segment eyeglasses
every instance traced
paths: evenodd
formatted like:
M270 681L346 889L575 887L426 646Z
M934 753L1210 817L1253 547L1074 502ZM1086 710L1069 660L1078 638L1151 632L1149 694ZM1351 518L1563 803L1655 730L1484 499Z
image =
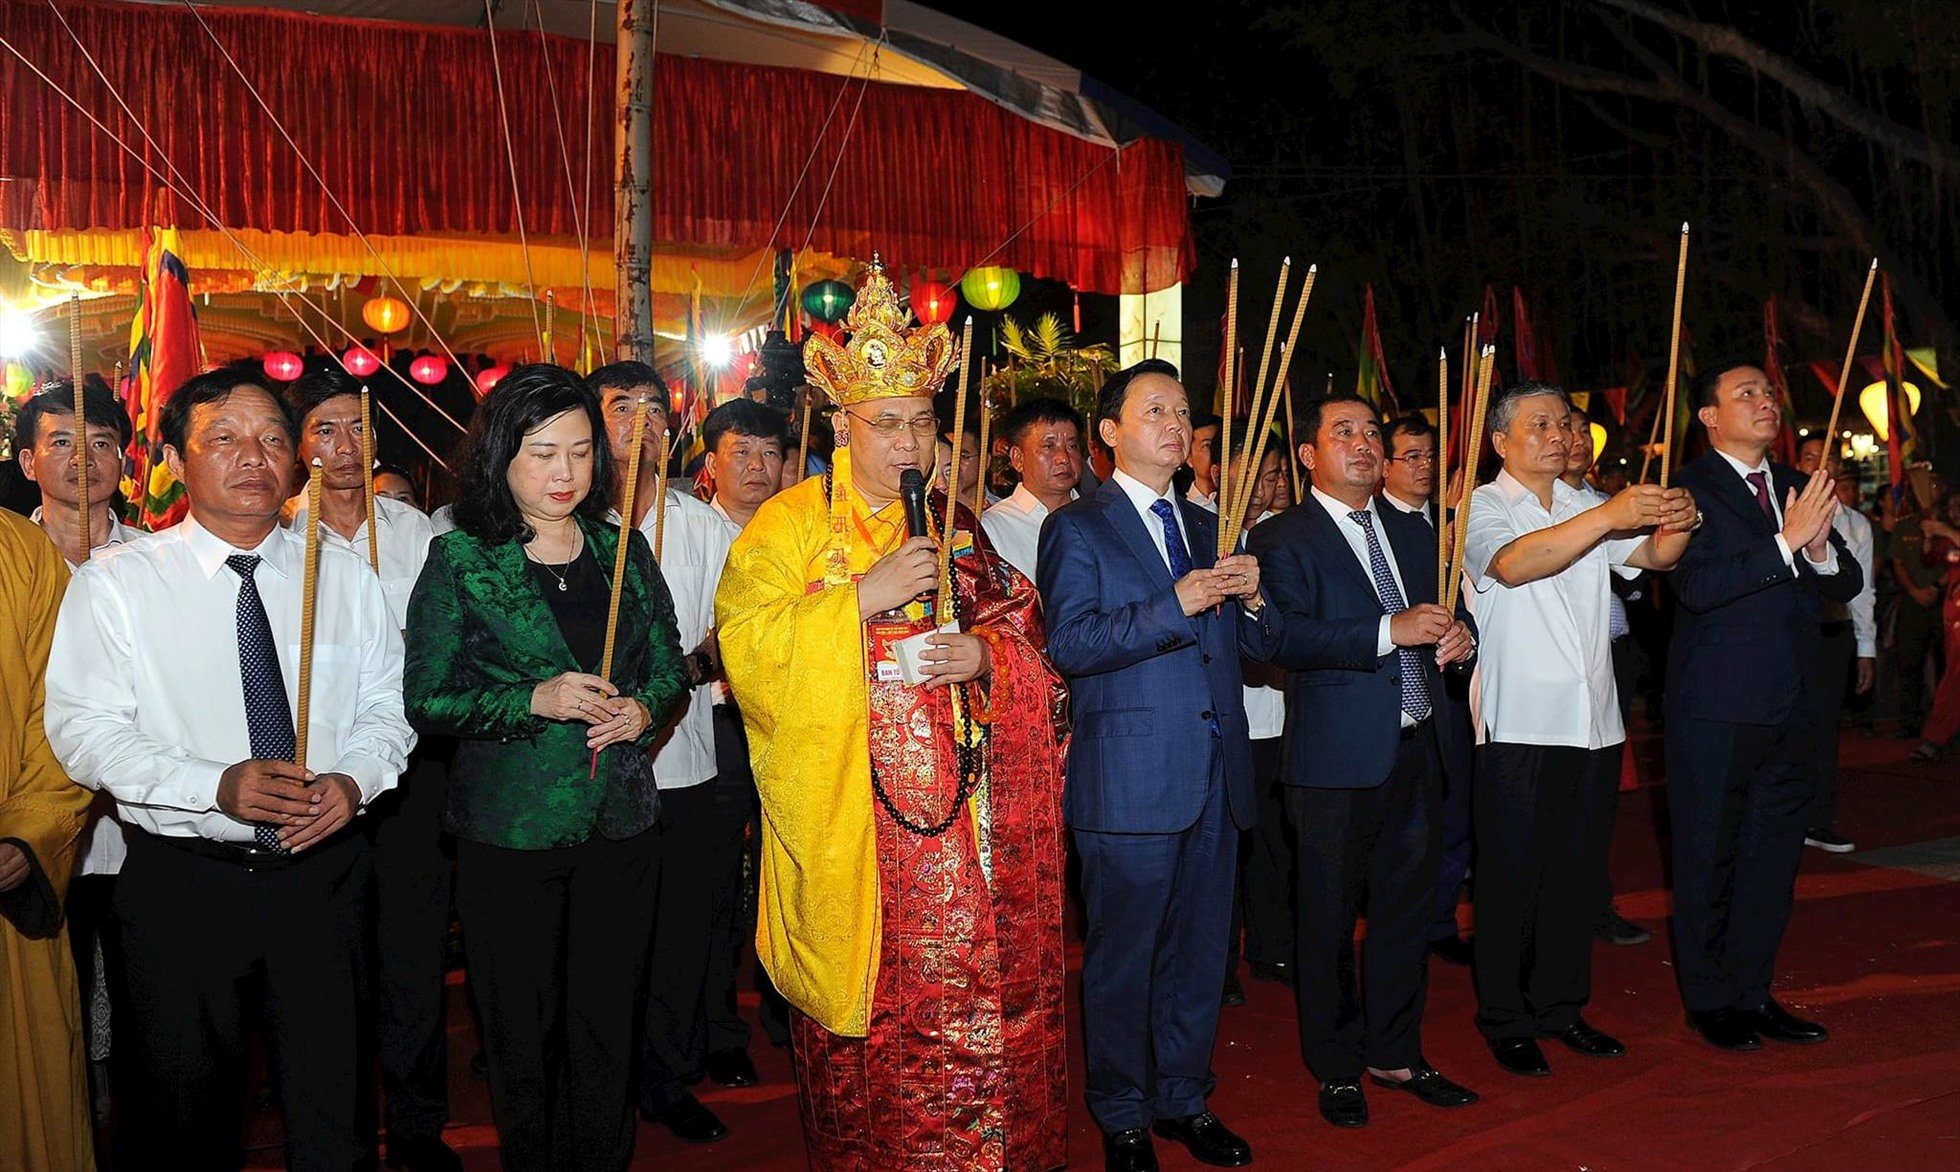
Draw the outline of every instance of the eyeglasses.
M1434 452L1415 452L1399 457L1386 457L1390 462L1405 462L1416 466L1433 465L1436 458Z
M864 423L881 437L890 438L897 436L901 430L908 429L915 435L925 439L935 436L940 425L935 414L923 414L908 420L892 416L868 417L848 409L845 413Z

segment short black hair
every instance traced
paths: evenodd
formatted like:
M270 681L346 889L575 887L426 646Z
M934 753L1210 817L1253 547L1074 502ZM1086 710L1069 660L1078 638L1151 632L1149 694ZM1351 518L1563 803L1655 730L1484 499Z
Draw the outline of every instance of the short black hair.
M12 446L16 453L32 448L37 441L41 418L51 414L72 416L74 399L72 383L62 380L45 385L42 390L22 403L16 415ZM105 383L96 376L85 379L83 408L86 425L115 429L120 448L128 448L133 436L133 428L127 413L117 401Z
M284 396L288 408L294 418L303 426L306 418L314 410L333 398L345 396L359 397L363 384L351 374L334 363L306 372L288 386Z
M159 428L163 444L184 453L192 412L196 406L223 402L234 391L243 387L253 387L264 391L277 407L289 438L297 439L297 422L285 400L271 390L260 363L241 361L194 376L187 380L166 400L159 417Z
M1798 438L1797 449L1800 453L1804 447L1814 443L1828 449L1828 438L1820 431Z
M1378 413L1374 404L1358 395L1347 393L1336 393L1306 400L1295 420L1295 438L1300 445L1311 445L1316 442L1324 414L1329 407L1342 404L1354 404L1366 408L1372 416Z
M1392 456L1395 449L1395 441L1402 436L1419 437L1436 435L1436 429L1426 416L1415 412L1402 415L1391 421L1383 428L1382 435L1385 453Z
M1726 375L1740 369L1762 370L1762 364L1759 360L1738 356L1729 356L1704 368L1696 374L1690 385L1690 396L1695 411L1717 405L1716 394L1720 380Z
M787 447L787 419L781 412L748 398L736 398L723 403L708 414L702 425L702 437L705 450L711 453L716 450L722 436L728 434L777 440Z
M673 410L671 390L654 368L645 363L628 360L613 363L599 367L586 376L584 382L596 401L602 402L608 389L629 391L642 387L651 386L659 393L662 410L671 416Z
M377 461L373 474L376 479L384 475L394 475L414 485L414 479L407 470L398 465L381 461Z
M1163 375L1177 381L1180 377L1178 367L1162 359L1146 358L1111 375L1102 386L1097 398L1094 421L1098 432L1102 421L1119 422L1130 384L1140 376L1151 374Z
M1516 415L1519 403L1526 398L1544 396L1555 396L1570 405L1570 398L1562 388L1528 379L1521 379L1516 383L1495 394L1488 407L1486 434L1493 436L1501 432L1507 432Z
M999 422L997 432L1002 441L1010 448L1017 446L1030 430L1040 425L1070 423L1076 428L1078 440L1086 439L1086 426L1082 414L1068 403L1055 397L1041 396L1028 399L1010 410Z
M1191 418L1191 427L1193 432L1206 427L1222 427L1222 417L1216 414L1208 413L1194 413Z
M508 484L507 471L528 433L566 411L582 411L590 422L593 445L592 485L575 511L586 518L604 523L610 508L614 461L595 391L573 371L553 364L537 363L515 367L484 398L462 447L454 516L457 526L486 544L528 541L535 535L522 518Z

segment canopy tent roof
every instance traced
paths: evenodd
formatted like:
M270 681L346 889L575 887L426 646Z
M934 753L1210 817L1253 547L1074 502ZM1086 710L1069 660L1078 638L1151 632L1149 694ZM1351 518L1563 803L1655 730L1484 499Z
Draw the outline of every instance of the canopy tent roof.
M453 348L513 358L536 350L532 306L551 290L561 313L611 315L612 123L611 6L557 0L504 6L493 42L471 0L280 1L193 12L161 1L61 4L72 34L43 4L0 0L7 40L27 62L0 55L0 295L26 287L43 303L78 289L106 295L131 291L144 226L181 226L197 290L222 300L204 323L212 359L258 346L308 313L262 294L311 295L367 279L443 303L431 322ZM768 314L771 252L793 250L800 282L839 274L876 249L896 265L950 279L973 264L1004 264L1095 292L1143 292L1181 281L1193 261L1186 198L1219 190L1224 168L1158 118L1056 62L913 3L840 2L826 7L780 0L680 0L660 5L654 101L657 328L673 333L696 282L719 329L745 329ZM412 24L297 16L298 9L414 18Z

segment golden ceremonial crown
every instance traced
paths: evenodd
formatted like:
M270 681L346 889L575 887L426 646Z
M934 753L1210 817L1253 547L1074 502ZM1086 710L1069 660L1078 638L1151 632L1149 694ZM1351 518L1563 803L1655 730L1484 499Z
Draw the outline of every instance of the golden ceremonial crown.
M956 358L952 336L943 323L909 329L910 313L901 306L882 263L874 256L843 324L851 337L843 346L815 333L805 341L804 360L809 380L843 408L882 398L931 397L937 393Z

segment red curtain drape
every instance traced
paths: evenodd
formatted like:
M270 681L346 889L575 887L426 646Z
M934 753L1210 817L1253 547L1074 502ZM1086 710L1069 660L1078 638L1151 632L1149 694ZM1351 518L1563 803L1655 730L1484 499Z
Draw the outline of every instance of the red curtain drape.
M662 56L655 67L656 239L744 249L811 246L828 252L957 271L978 263L1002 264L1104 293L1152 290L1182 279L1194 261L1180 147L1146 138L1118 151L1041 127L970 93L873 83L812 72ZM296 16L257 10L202 9L218 43L181 7L62 3L62 13L157 145L150 149L45 4L0 0L6 40L162 170L166 158L229 227L345 234L351 221L369 233L515 237L517 229L488 32ZM17 229L209 225L10 54L0 55L0 225ZM496 35L526 232L572 238L589 156L595 237L611 237L613 51L600 44L589 102L585 42L514 31ZM228 50L300 147L289 147L219 51ZM301 153L321 172L318 182L301 165Z

